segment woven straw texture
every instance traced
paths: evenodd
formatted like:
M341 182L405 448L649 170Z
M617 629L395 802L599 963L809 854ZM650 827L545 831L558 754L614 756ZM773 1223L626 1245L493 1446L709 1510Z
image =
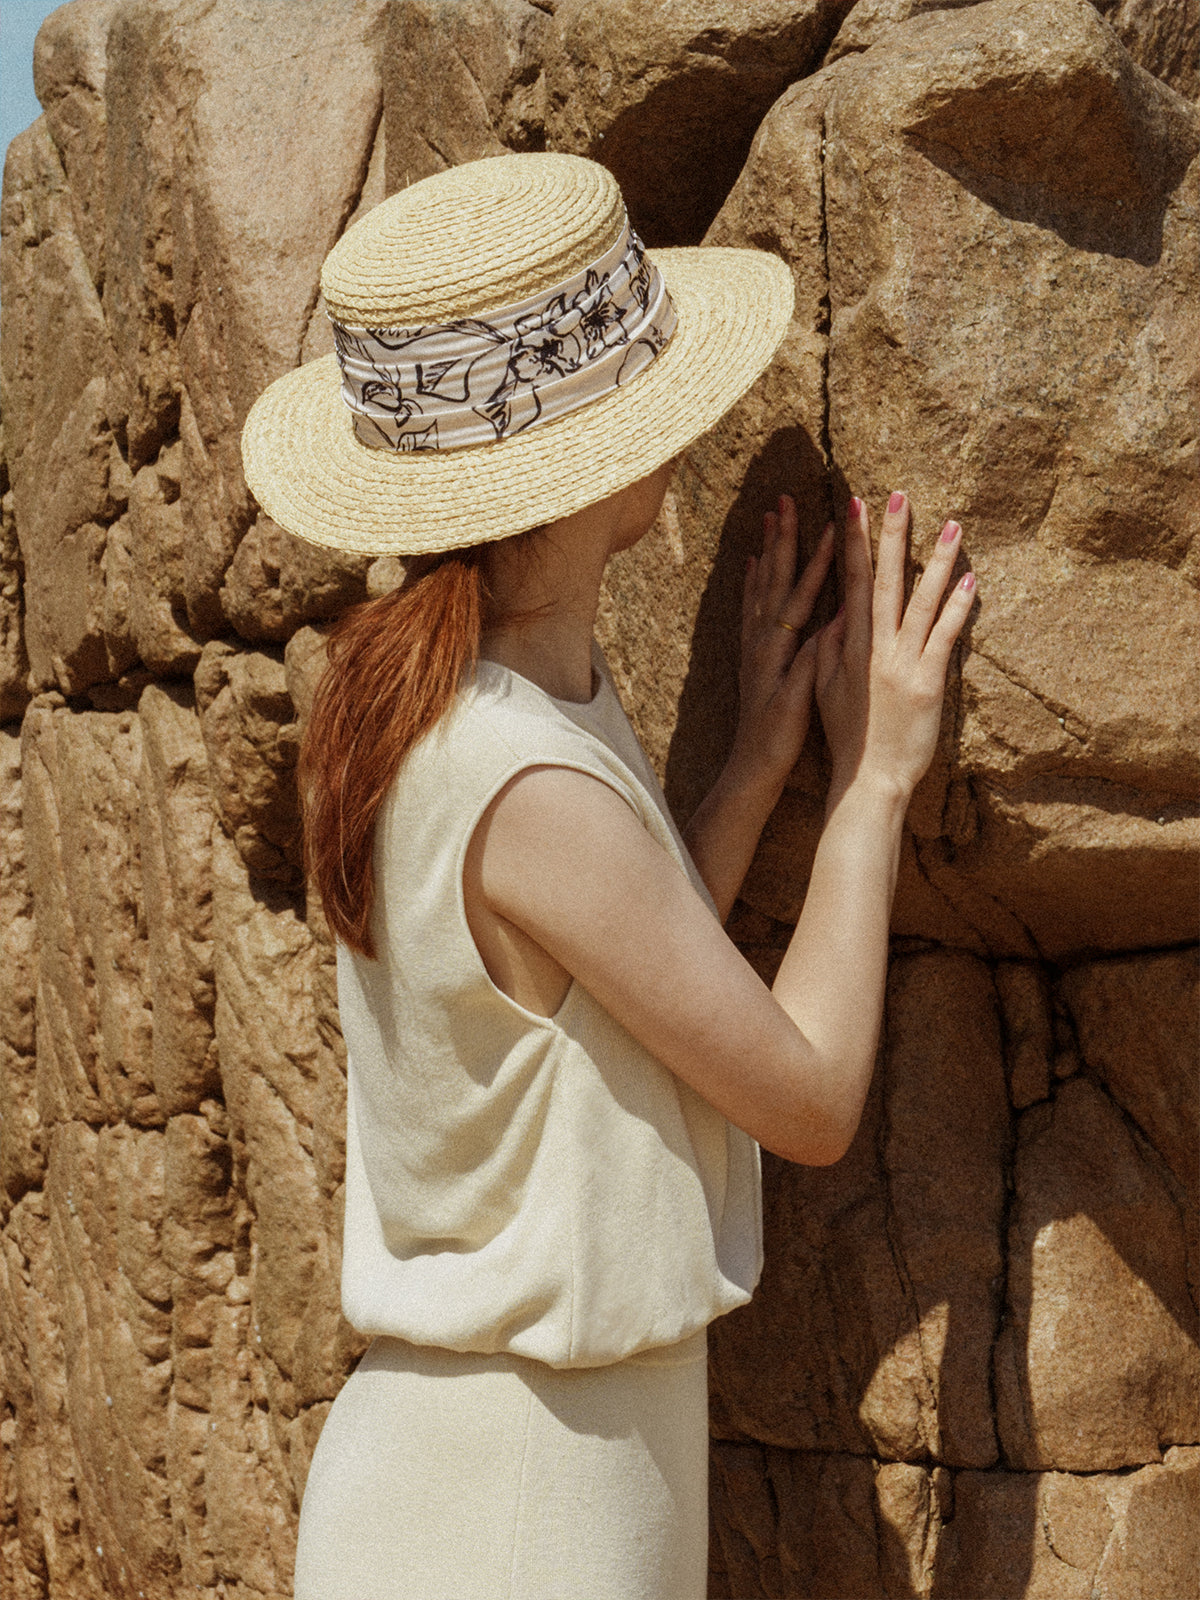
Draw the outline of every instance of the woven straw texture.
M569 415L496 442L441 452L400 453L363 446L342 398L336 356L325 357L290 372L271 385L251 410L241 439L247 482L265 511L284 528L317 545L360 554L419 554L495 540L582 509L651 473L711 427L767 366L787 327L793 304L792 279L782 260L764 252L703 247L652 252L675 306L679 324L668 345L638 378ZM384 202L347 233L328 257L322 281L341 321L404 327L497 309L559 282L603 252L624 221L619 192L607 171L578 157L533 155L495 158L442 173ZM471 202L465 214L444 198L466 195ZM426 208L422 190L438 201Z
M371 210L331 250L322 269L321 287L329 313L339 322L364 326L409 327L490 312L519 302L561 282L599 258L620 233L626 214L618 185L606 168L582 158L559 154L498 156L452 168L395 194Z

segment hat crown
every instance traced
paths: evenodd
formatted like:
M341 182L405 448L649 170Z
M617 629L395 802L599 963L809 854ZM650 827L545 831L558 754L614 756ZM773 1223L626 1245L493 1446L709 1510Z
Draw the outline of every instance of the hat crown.
M368 327L415 327L484 315L549 290L595 261L613 244L625 222L624 206L616 180L604 167L578 156L536 153L501 156L448 169L394 194L360 219L331 250L322 269L321 285L329 315L341 323Z

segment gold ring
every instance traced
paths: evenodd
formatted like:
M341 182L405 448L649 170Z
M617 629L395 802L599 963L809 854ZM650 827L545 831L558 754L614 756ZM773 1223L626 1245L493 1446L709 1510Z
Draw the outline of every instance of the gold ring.
M801 630L780 618L777 621L777 626L793 633L799 633Z

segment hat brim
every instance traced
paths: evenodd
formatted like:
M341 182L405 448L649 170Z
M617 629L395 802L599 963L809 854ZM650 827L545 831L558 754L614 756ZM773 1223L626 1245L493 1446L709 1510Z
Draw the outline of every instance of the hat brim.
M679 323L668 344L637 378L571 414L499 441L455 450L401 453L360 443L340 391L340 370L332 354L294 369L273 383L256 402L243 429L242 450L246 480L263 509L286 530L322 547L358 554L425 554L498 539L571 514L650 474L710 428L742 396L770 362L791 320L794 296L791 272L779 258L766 252L698 246L650 252L674 303Z

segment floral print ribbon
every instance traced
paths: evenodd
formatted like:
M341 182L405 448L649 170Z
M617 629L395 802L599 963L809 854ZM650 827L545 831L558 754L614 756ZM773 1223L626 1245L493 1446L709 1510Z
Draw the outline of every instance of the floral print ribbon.
M677 318L660 273L647 258L641 241L627 223L615 243L596 262L551 291L483 317L408 329L361 328L332 323L343 378L341 395L352 412L358 439L368 446L399 451L442 450L492 442L575 411L628 382L651 363L673 334Z

